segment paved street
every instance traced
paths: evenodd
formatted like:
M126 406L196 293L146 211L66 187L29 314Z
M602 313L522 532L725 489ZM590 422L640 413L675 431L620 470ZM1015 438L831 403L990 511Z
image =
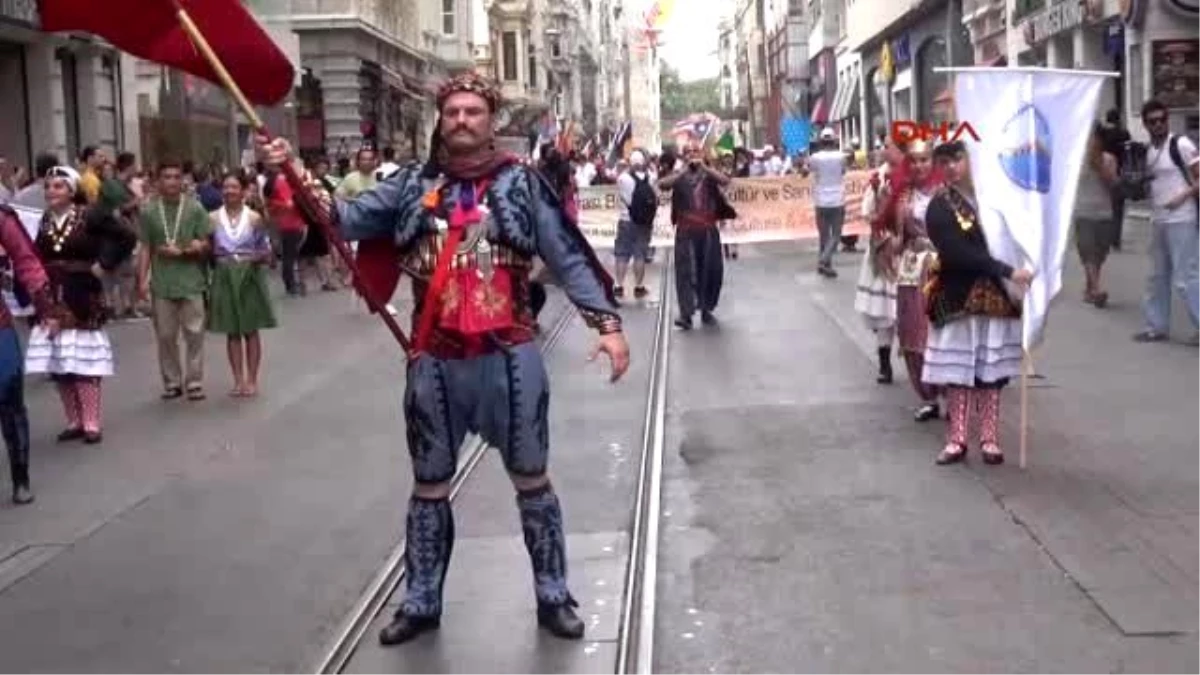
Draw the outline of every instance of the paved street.
M1036 360L1041 379L1031 392L1030 469L1016 468L1017 388L1005 394L1005 467L933 466L942 427L911 422L912 395L905 382L876 386L870 341L851 305L859 256L842 256L835 283L816 278L810 245L742 247L742 259L728 264L720 327L672 337L656 669L663 672L848 671L1197 671L1197 350L1183 345L1134 345L1145 257L1130 252L1112 257L1108 278L1113 307L1102 312L1080 305L1075 265ZM101 447L52 443L61 423L56 395L47 381L29 380L38 502L27 508L0 507L0 662L4 671L197 672L303 671L312 668L337 627L400 536L409 479L399 412L401 361L384 329L342 293L279 301L284 327L267 335L264 392L258 401L231 400L222 340L209 340L209 401L161 403L149 323L114 326L119 375L106 384L106 439ZM656 307L652 301L625 311L635 362L625 381L610 386L603 365L585 363L593 339L575 317L547 358L553 386L551 470L566 512L572 584L591 632L582 643L559 642L535 630L530 576L509 484L495 456L486 457L456 503L458 540L447 585L443 629L403 648L379 649L372 630L348 667L351 672L611 672ZM549 327L566 307L555 291L542 321Z
M1100 312L1078 302L1082 276L1072 260L1066 289L1035 362L1044 376L1030 392L1030 468L1017 469L1018 388L1006 392L1003 440L1011 462L1002 467L933 465L943 426L911 422L914 397L905 380L887 388L876 385L873 340L851 308L860 255L841 257L837 282L818 279L809 247L779 246L749 250L728 270L720 330L676 339L672 345L667 501L657 666L663 672L1060 672L1194 672L1197 668L1197 351L1190 346L1133 344L1146 257L1128 252L1110 259L1111 310ZM1145 248L1136 231L1127 250Z

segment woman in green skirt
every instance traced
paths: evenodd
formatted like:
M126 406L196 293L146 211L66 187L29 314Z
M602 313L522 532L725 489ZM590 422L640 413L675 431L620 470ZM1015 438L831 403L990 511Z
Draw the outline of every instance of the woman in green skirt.
M259 330L277 327L277 323L268 292L265 269L272 259L272 251L268 234L261 216L244 204L250 181L240 173L230 173L223 178L222 187L224 206L210 214L215 264L210 300L209 326L211 331L227 335L227 352L236 385L229 395L236 397L252 397L257 395L262 349Z

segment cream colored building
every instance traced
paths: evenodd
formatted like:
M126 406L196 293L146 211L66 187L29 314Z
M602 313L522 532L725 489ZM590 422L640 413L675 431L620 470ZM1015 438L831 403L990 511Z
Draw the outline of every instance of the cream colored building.
M1172 78L1165 73L1172 49L1182 48L1184 67L1196 72L1196 45L1200 35L1196 0L1088 0L1081 2L1042 0L1008 0L1009 12L1013 18L1008 38L1009 62L1050 67L1120 72L1121 77L1106 84L1099 105L1100 114L1111 108L1117 108L1135 138L1145 139L1146 135L1140 120L1140 110L1145 101L1156 96L1170 105L1172 130L1195 134L1199 126L1197 77Z
M0 2L0 89L4 94L0 101L0 155L12 165L32 169L34 157L41 152L55 152L61 161L73 163L84 146L94 145L104 149L111 156L120 149L139 150L136 99L132 88L134 62L97 39L85 35L47 34L39 31L40 20L35 0Z

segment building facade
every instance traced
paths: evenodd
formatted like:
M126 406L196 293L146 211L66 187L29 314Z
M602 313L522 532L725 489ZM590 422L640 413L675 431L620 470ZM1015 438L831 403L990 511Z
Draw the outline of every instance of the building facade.
M1123 60L1119 43L1108 39L1108 26L1118 24L1119 3L1100 0L1041 1L1036 2L1014 2L1008 45L1016 64L1057 68L1070 68L1120 73L1124 71ZM1101 111L1118 106L1124 78L1106 82L1101 93L1099 107Z
M1194 134L1200 125L1197 107L1200 96L1200 30L1196 0L1009 0L1011 18L1008 37L1009 61L1027 65L1115 72L1120 76L1104 84L1099 106L1101 114L1108 109L1117 109L1135 137L1144 139L1146 135L1140 120L1141 105L1154 96L1170 106L1172 130Z
M953 115L950 92L951 80L949 75L935 69L974 62L974 52L969 31L962 21L962 6L960 0L908 0L904 2L891 2L887 0L855 0L850 6L850 41L862 55L862 93L865 105L861 106L863 137L870 136L875 143L885 135L892 121L913 119L933 123L950 120Z
M971 64L982 66L1002 66L1008 64L1008 24L1009 8L1006 0L962 0L962 22L967 27L972 47Z
M378 147L393 147L401 159L423 156L427 149L433 118L432 86L435 78L446 73L446 62L438 57L442 52L454 58L469 56L471 25L470 0L359 3L355 0L273 0L255 4L265 23L293 31L298 37L305 114L297 120L300 148L305 155L324 154L337 158L349 156L366 142Z
M101 41L86 35L45 34L39 30L40 20L36 0L15 0L0 3L0 87L5 92L0 107L0 155L12 165L32 168L34 157L41 152L54 152L62 161L73 163L84 146L95 145L111 153L126 149L138 150L136 98L131 87L134 62Z
M1148 0L1141 3L1134 1L1128 3L1122 18L1122 38L1125 63L1129 64L1129 76L1123 82L1121 107L1133 133L1140 138L1145 138L1145 131L1141 124L1140 111L1142 104L1151 97L1167 103L1171 111L1171 122L1173 131L1189 134L1195 140L1200 134L1200 3L1195 0ZM1138 11L1146 12L1139 17Z

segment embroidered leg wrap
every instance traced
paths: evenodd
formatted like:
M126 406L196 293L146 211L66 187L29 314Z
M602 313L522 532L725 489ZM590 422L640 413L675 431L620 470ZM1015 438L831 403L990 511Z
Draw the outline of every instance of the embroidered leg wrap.
M77 430L82 428L82 416L80 402L75 382L71 380L60 379L56 383L57 388L62 404L67 423L67 428L73 430Z
M30 451L29 424L26 407L23 398L23 379L17 375L0 394L0 430L7 448L13 487L29 487L30 480L29 475Z
M956 386L949 386L946 393L949 420L947 426L946 442L966 446L970 419L970 413L972 393L972 389Z
M96 377L80 377L76 383L76 388L82 425L84 431L96 433L101 430L102 409L101 388L101 379Z
M405 555L407 590L398 613L414 617L439 617L442 609L442 590L450 559L455 536L453 515L449 499L425 499L413 496L410 500L406 524L407 535Z
M518 492L517 499L526 547L530 557L534 578L535 592L539 604L548 605L575 604L567 586L567 565L562 513L559 501L551 486L547 485L530 491Z
M1000 388L982 388L975 390L974 397L979 417L979 439L981 444L990 443L994 444L998 442L998 424L1000 400Z

